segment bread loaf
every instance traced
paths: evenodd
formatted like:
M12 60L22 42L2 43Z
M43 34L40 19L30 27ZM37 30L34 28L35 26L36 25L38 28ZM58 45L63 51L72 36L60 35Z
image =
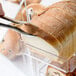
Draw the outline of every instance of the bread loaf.
M37 40L34 39L34 41L32 37L31 39L33 40L30 40L30 38L25 38L26 42L38 47L42 49L45 49L46 51L51 53L52 51L53 55L55 53L56 55L66 59L68 59L76 52L76 48L75 46L76 42L75 42L76 40L75 35L76 37L75 33L76 35L75 28L76 30L75 24L76 26L76 3L69 1L63 1L56 3L51 6L50 5L47 9L46 7L46 11L44 11L41 15L37 16L34 16L31 21L31 23L35 26L32 26L33 27L29 32L30 33L31 33L38 36L39 37L45 40L47 42L44 42L42 41L43 44L46 44L46 48L47 46L52 49L49 50L48 48L46 50L45 47L42 48L40 44L40 46L38 45L36 43ZM36 28L36 31L34 27L38 27L38 28L42 30L42 31L37 30ZM31 26L28 26L29 27L28 30L29 28L30 30ZM26 25L25 28L27 28ZM39 40L41 41L40 38ZM40 51L39 49L38 51Z

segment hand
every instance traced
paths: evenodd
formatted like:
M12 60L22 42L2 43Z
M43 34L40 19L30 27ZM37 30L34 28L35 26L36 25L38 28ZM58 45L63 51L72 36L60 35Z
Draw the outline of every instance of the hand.
M4 12L2 8L2 5L0 3L0 17L4 16Z

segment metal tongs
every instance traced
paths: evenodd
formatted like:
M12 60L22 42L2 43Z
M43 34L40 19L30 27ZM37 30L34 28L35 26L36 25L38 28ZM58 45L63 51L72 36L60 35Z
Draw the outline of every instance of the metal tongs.
M22 25L24 24L27 25L32 23L24 21L19 21L12 19L8 17L6 17L4 16L4 12L2 8L2 5L0 3L0 18L4 19L5 20L9 21L15 24L19 24ZM9 28L19 32L20 33L28 35L30 35L35 36L24 31L16 26L11 25L13 24L9 24L1 23L0 21L0 26L3 27Z

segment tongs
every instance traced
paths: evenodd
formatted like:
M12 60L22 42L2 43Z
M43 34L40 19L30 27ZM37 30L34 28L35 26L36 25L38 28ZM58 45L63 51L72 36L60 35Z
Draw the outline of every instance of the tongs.
M0 26L3 27L9 28L19 32L20 33L28 35L30 35L35 36L31 34L24 31L16 26L12 25L13 24L9 24L1 23L0 21ZM23 23L26 27L28 24L28 26L32 23L29 23L25 21L19 21L6 17L2 16L1 18L5 20L9 21L15 24L21 24L18 26L23 26Z
M12 24L5 24L5 23L2 23L0 22L0 25L1 27L6 27L7 28L13 29L13 30L18 31L19 33L26 34L26 35L30 35L35 36L22 30L22 29L19 28L17 26L14 26ZM29 26L31 23L29 23L25 21L17 21L7 17L1 17L3 19L11 22L15 24L20 24L19 26L25 24L26 27L27 25ZM30 24L28 25L28 24Z

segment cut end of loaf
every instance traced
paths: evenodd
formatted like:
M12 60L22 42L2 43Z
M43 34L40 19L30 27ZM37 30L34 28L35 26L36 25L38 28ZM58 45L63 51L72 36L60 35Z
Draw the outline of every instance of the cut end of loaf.
M40 56L43 56L47 58L51 59L52 56L54 60L57 59L58 53L56 49L51 45L44 40L38 37L28 36L22 36L22 38L24 41L25 45L29 46L28 47L32 53L34 53ZM28 44L30 45L26 45Z

